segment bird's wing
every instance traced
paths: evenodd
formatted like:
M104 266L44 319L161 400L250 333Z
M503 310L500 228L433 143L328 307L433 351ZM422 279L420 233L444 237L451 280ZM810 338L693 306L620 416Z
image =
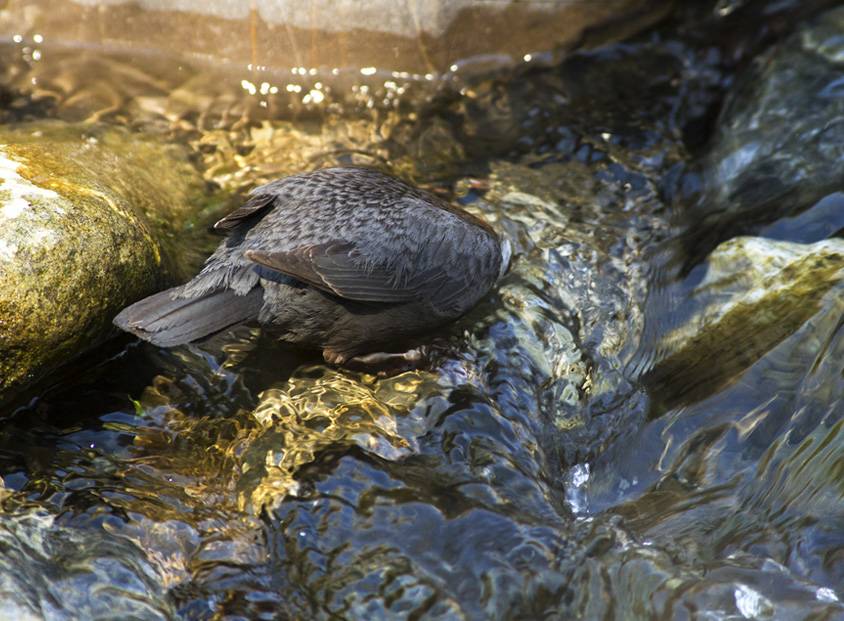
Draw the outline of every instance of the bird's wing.
M360 254L354 242L335 241L305 246L286 251L247 250L243 255L255 263L288 275L325 291L348 299L370 302L408 302L418 295L416 288L396 285L394 273L382 266L372 266L368 269L360 259Z
M235 228L246 220L258 215L262 215L273 206L274 201L277 197L271 193L258 193L251 196L246 203L227 216L215 223L214 228L222 230L230 230Z
M478 227L468 225L455 215L427 208L402 210L396 221L382 227L381 234L352 241L337 239L291 248L257 248L245 251L244 256L255 263L288 275L325 291L350 300L395 303L424 301L444 315L461 313L473 303L477 295L493 284L500 266L501 252L496 238Z

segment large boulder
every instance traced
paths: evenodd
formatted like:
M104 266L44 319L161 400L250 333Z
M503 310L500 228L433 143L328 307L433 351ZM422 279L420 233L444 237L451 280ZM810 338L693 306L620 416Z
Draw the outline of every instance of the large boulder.
M0 342L0 402L83 351L100 343L111 333L111 318L125 305L186 274L180 254L172 252L173 237L202 192L203 182L180 149L116 129L48 123L12 129L0 128Z

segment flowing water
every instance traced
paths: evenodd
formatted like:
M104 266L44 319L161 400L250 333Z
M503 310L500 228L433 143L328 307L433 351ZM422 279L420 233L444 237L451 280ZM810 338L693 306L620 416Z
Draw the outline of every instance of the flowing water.
M17 618L681 619L835 619L843 617L842 407L844 248L838 244L840 196L827 180L840 178L841 147L834 134L840 98L841 13L807 22L775 43L757 41L752 63L731 17L744 3L718 3L710 11L694 10L631 42L577 53L556 67L532 67L437 94L394 76L318 108L316 90L288 89L283 78L229 80L199 67L174 67L140 57L92 57L90 51L52 53L22 40L6 47L5 121L37 123L42 116L123 125L183 144L218 195L184 230L194 251L218 242L205 228L250 188L278 176L335 164L362 164L392 170L486 218L515 247L512 268L476 310L434 336L431 365L387 379L325 366L318 354L277 343L246 326L202 344L164 350L120 336L76 364L73 372L8 413L0 426L0 615ZM742 107L758 105L772 79L788 104L771 118L741 116ZM777 128L805 137L792 149Z

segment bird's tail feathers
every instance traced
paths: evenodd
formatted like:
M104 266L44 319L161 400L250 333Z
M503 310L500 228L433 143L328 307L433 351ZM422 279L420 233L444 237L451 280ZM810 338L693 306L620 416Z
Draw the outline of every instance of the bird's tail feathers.
M182 286L150 296L124 309L113 321L120 328L161 347L168 347L199 340L241 323L256 319L263 302L263 290L258 286L245 295L239 295L230 289L222 289L210 291L199 297L179 297Z

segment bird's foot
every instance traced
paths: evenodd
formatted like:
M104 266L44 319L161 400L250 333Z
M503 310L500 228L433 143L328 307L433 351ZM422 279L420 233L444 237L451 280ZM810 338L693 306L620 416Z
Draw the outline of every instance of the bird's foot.
M335 352L323 351L324 359L330 364L355 368L361 368L368 372L376 374L382 378L390 377L418 367L428 362L428 354L427 347L423 346L402 353L386 352L375 352L363 355L354 356L349 358Z

